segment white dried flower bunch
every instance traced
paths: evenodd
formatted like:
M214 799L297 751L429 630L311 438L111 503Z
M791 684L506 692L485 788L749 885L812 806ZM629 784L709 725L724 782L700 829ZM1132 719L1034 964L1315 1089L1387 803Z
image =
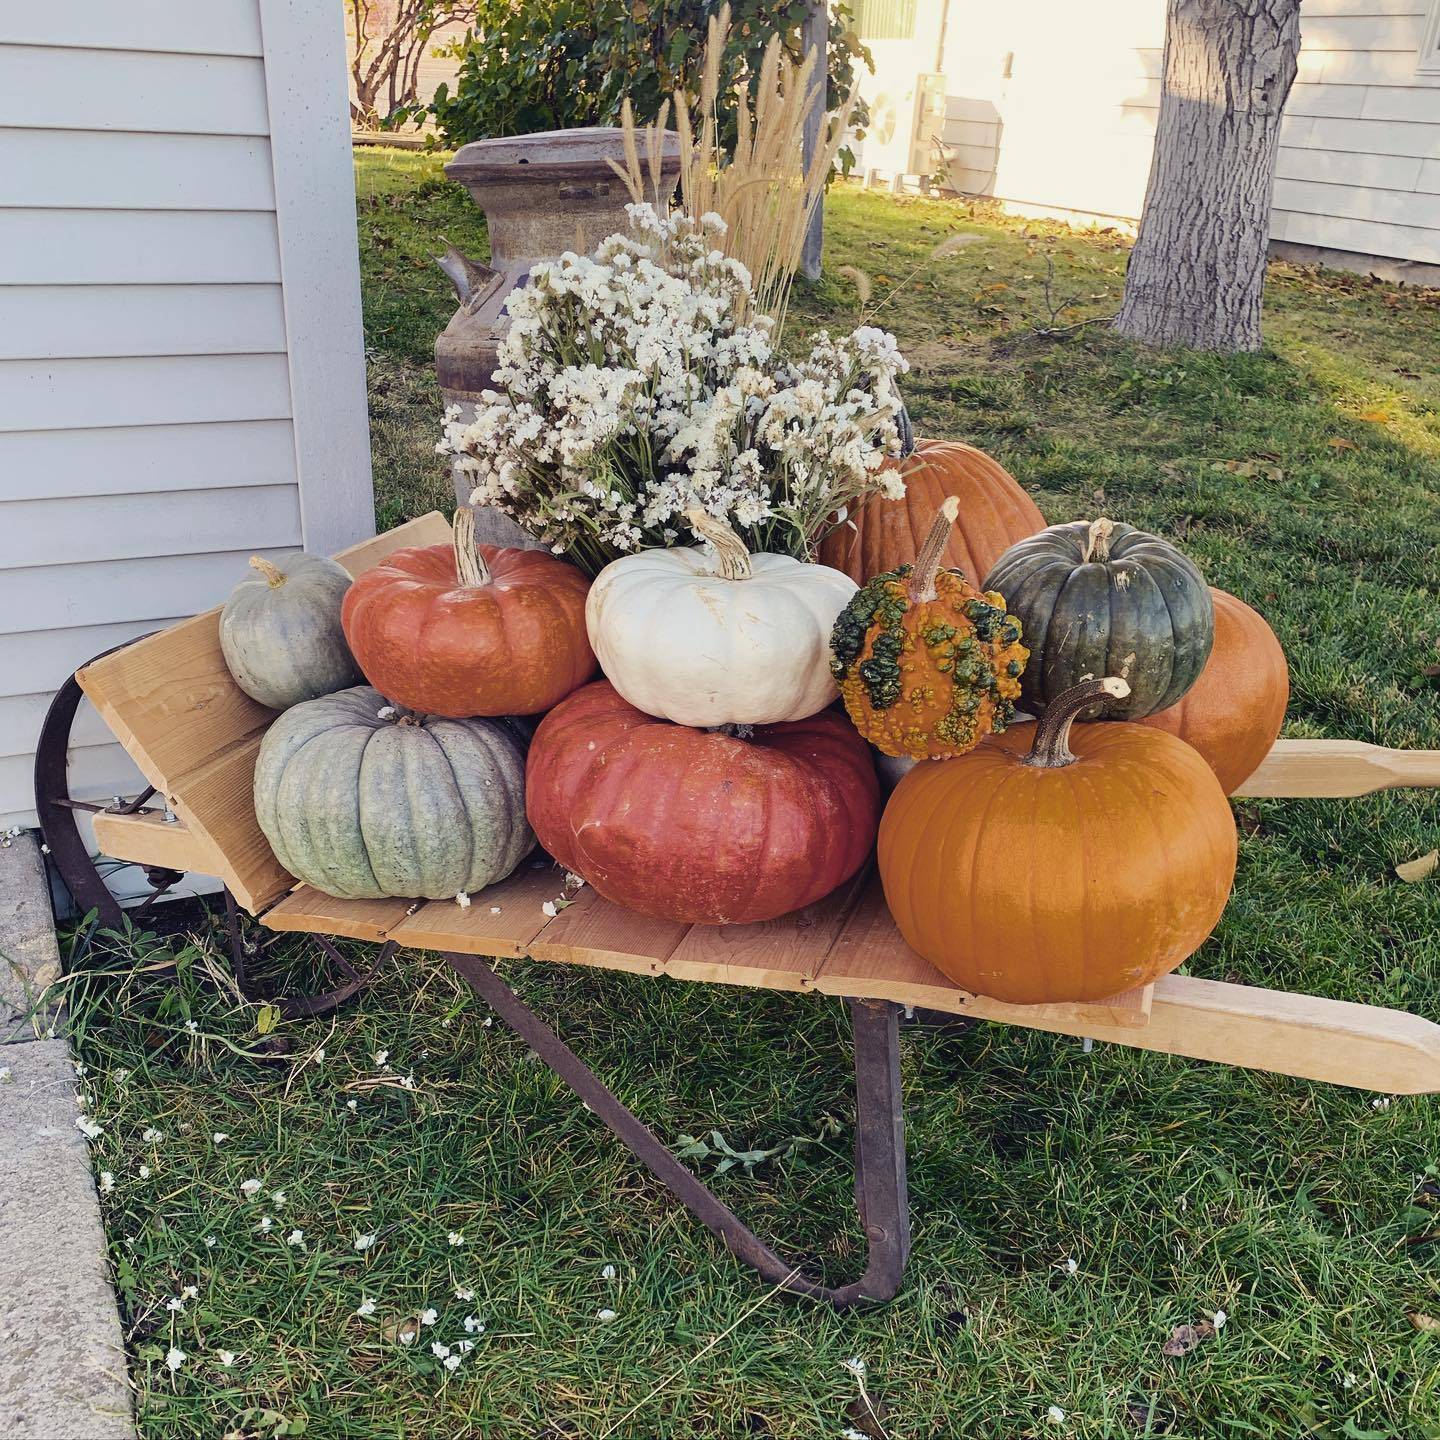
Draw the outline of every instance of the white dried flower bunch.
M867 493L904 494L897 470L884 463L900 452L898 376L908 368L891 334L866 326L840 338L816 331L808 353L795 360L776 353L770 318L752 313L749 271L712 243L724 224L717 216L658 215L650 204L629 205L630 232L611 235L590 258L570 253L536 266L528 284L507 299L512 325L500 348L496 390L486 390L470 419L452 406L439 450L454 455L474 479L473 504L497 506L535 536L592 573L621 553L692 541L683 512L697 505L739 529L752 549L807 557L836 517Z

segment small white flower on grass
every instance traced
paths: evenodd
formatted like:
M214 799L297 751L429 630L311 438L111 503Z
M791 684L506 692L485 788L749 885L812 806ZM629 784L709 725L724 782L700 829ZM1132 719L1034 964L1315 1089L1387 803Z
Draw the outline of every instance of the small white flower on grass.
M842 1362L843 1368L858 1378L863 1378L867 1373L867 1366L863 1358L856 1356Z
M425 1308L420 1315L420 1325L423 1327L430 1327L434 1326L438 1318L438 1311L433 1308Z
M1352 1388L1358 1382L1358 1377L1352 1372L1347 1372L1343 1379L1342 1383L1344 1388Z
M462 1247L465 1243L465 1238L462 1232L452 1231L448 1232L447 1238L448 1244L452 1247Z
M475 1347L475 1342L467 1339L462 1339L455 1342L454 1349L462 1354L469 1354Z
M365 1251L372 1247L378 1240L378 1233L358 1234L354 1236L353 1247L356 1251Z
M555 901L547 901L542 904L542 912L548 917L554 918L558 913Z
M81 1114L75 1118L75 1126L87 1139L92 1140L98 1139L103 1133L103 1127Z
M185 1300L197 1299L199 1294L198 1287L192 1284L182 1288L181 1294L181 1298Z
M1056 1405L1051 1405L1046 1412L1047 1418L1052 1424L1059 1425L1063 1425L1066 1419L1066 1412L1060 1407Z
M601 1308L596 1315L596 1319L604 1324L613 1321L618 1318L615 1310L608 1308Z
M457 1369L461 1363L462 1356L458 1354L449 1354L443 1360L444 1367L448 1370L452 1372Z
M1214 1312L1212 1319L1212 1324L1217 1332L1224 1327L1229 1318L1226 1311L1221 1309Z
M1076 1259L1072 1257L1068 1257L1063 1262L1064 1268L1067 1274L1072 1275L1076 1274L1078 1270L1078 1263Z
M1392 1097L1388 1096L1375 1097L1371 1102L1372 1108L1378 1111L1384 1111L1389 1109L1392 1103Z
M376 713L377 717L383 720L389 720L394 719L397 713L396 707L389 705L378 708Z
M225 1132L212 1132L212 1143L218 1146L224 1144L231 1136Z
M269 1233L273 1227L273 1218L267 1214L262 1216L256 1228L261 1233Z
M865 1433L853 1427L846 1427L841 1433L841 1440L869 1440L869 1438Z
M461 891L456 893L455 900L458 906L463 910L471 907L471 899L468 893Z
M481 1024L483 1028L490 1028L493 1024L493 1016L486 1015L482 1020Z
M346 1109L352 1114L358 1112L358 1099L352 1098L346 1101Z
M612 1281L616 1279L618 1273L616 1267L612 1264L606 1264L602 1269L600 1273L601 1279L607 1281Z
M110 1077L116 1084L122 1084L127 1081L131 1072L128 1068L120 1067L110 1072Z
M305 1249L303 1230L296 1228L291 1231L286 1239L287 1245L296 1248Z
M214 1249L217 1243L216 1237L212 1236L205 1236L203 1243L207 1249Z
M138 1175L141 1180L148 1180L151 1176L152 1172L150 1168L147 1164L141 1164L138 1168Z
M436 1358L444 1360L451 1355L451 1348L447 1345L438 1341L431 1343L431 1352Z
M227 1368L232 1367L236 1358L235 1352L221 1349L216 1352L216 1356L221 1366Z
M368 1296L363 1298L360 1304L356 1309L355 1314L363 1318L367 1318L375 1313L376 1309L376 1303L374 1299Z
M262 1182L256 1178L249 1178L242 1182L240 1187L245 1196L252 1197L259 1193L262 1187Z
M323 1046L317 1048L313 1053L313 1058L316 1064L323 1066L326 1058L326 1050Z
M77 1060L72 1062L74 1071L77 1077L82 1077L88 1073L88 1066L80 1061Z
M148 1127L142 1133L141 1139L143 1143L149 1144L157 1142L163 1138L163 1132L154 1127Z
M486 1329L486 1324L475 1315L467 1315L463 1322L463 1327L468 1334L483 1334Z
M406 1329L400 1331L398 1337L399 1341L402 1346L408 1346L412 1345L416 1337L413 1331Z
M586 883L584 879L576 873L567 871L564 876L564 884L569 888L577 890L584 887Z
M165 1356L165 1365L173 1372L178 1371L185 1362L187 1357L185 1353L177 1347L171 1346Z
M272 1201L276 1209L283 1208L286 1202L286 1193L282 1190L277 1190L272 1193Z
M171 1297L166 1303L166 1309L176 1313L184 1313L185 1309L185 1303L182 1297Z
M388 1068L388 1062L390 1053L388 1049L382 1049L375 1052L373 1058L373 1062L376 1068Z
M413 1072L400 1078L398 1082L403 1089L410 1090L415 1089L415 1082Z
M197 1021L192 1019L185 1022L185 1029L192 1034L198 1033L199 1026Z
M111 1193L115 1187L115 1181L113 1173L109 1171L101 1171L99 1178L99 1189L101 1193Z
M471 1301L474 1297L474 1290L466 1287L456 1286L454 1290L455 1298L464 1301Z

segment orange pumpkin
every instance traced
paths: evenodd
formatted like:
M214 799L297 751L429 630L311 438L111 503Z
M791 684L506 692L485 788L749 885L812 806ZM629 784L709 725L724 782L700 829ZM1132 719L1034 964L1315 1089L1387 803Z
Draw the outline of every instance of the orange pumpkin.
M871 576L914 562L933 516L944 499L953 496L959 500L959 515L940 560L944 567L959 570L976 585L1012 544L1045 528L1046 520L1028 494L1000 464L980 450L960 442L920 440L914 453L898 464L907 489L903 498L889 501L875 494L825 537L820 547L818 560L844 572L862 586Z
M956 760L918 765L901 780L885 810L879 833L878 862L888 905L905 942L962 988L1012 1004L1097 1001L1147 983L1177 967L1202 944L1220 918L1233 881L1238 843L1229 804L1213 772L1192 748L1162 731L1132 723L1070 726L1081 709L1128 694L1124 679L1085 681L1055 700L1037 723L1016 727Z
M548 552L477 545L474 540L474 511L464 506L456 512L453 544L401 549L355 579L344 599L341 618L345 636L364 675L387 699L421 713L458 718L535 714L549 709L590 678L598 667L587 637L585 610L589 582L578 569Z
M934 759L964 754L989 734L1001 732L1011 720L1028 651L1020 643L1020 628L999 593L980 594L958 572L941 569L939 561L960 502L953 496L944 500L913 568L908 564L871 578L839 615L832 631L832 669L851 720L862 735L886 755Z
M1289 690L1286 656L1265 619L1242 600L1211 587L1214 612L1214 644L1209 659L1193 686L1178 703L1139 721L1179 737L1197 750L1211 766L1227 793L1234 793L1262 762L1281 730L1288 702Z

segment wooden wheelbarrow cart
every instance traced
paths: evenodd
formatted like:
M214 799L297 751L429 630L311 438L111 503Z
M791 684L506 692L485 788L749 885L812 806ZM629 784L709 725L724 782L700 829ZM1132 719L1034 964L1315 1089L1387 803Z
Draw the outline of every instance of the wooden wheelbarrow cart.
M273 714L237 689L220 654L217 609L103 655L82 668L55 699L37 755L37 806L51 855L82 910L97 910L101 924L119 925L122 913L102 881L76 824L76 810L92 811L96 846L103 855L145 866L156 897L190 871L223 881L231 955L241 984L254 947L243 934L242 909L271 931L313 934L344 978L334 990L280 1002L290 1015L323 1013L357 994L399 947L438 952L576 1093L652 1173L739 1257L776 1286L842 1306L894 1297L910 1247L897 1033L902 1010L978 1018L1385 1092L1428 1093L1440 1089L1440 1025L1396 1010L1174 975L1103 1003L1016 1007L962 992L904 944L889 915L877 880L863 877L803 911L761 925L689 926L642 917L609 903L588 887L553 917L541 907L561 893L561 873L548 863L529 864L465 909L453 901L339 900L318 893L280 869L254 817L251 783L258 747ZM856 1197L869 1248L866 1269L852 1284L827 1288L778 1256L702 1184L502 980L487 956L586 965L684 980L844 997L852 1014L856 1088ZM1440 786L1440 752L1399 752L1350 741L1280 741L1243 790L1250 796L1356 796L1395 786ZM143 794L102 807L70 798L66 773L67 736L83 691L150 782ZM433 512L337 556L356 575L401 546L449 542L449 524ZM357 971L334 944L335 937L379 946L370 967Z

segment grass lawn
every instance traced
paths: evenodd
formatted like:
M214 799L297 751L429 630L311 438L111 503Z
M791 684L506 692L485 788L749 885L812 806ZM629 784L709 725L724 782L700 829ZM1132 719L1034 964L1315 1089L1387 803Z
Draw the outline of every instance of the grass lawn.
M1440 1437L1440 1327L1411 1317L1440 1316L1440 1119L1431 1100L1395 1099L993 1026L908 1039L904 1055L916 1243L905 1290L888 1308L846 1316L771 1294L647 1179L534 1057L426 957L406 955L385 983L332 1020L280 1025L216 987L213 934L182 942L140 938L100 952L71 984L100 1168L114 1175L103 1201L147 1440L304 1433L327 1440L456 1440L460 1437L988 1437ZM1179 539L1212 579L1265 611L1290 655L1293 694L1286 732L1440 748L1435 665L1440 659L1440 296L1276 266L1268 283L1266 352L1233 358L1144 353L1095 326L1037 339L1034 328L1112 313L1123 281L1124 243L999 220L956 204L839 190L829 203L829 276L800 300L804 320L853 324L855 294L834 267L863 266L914 366L905 388L920 433L972 440L1001 458L1055 521L1106 512ZM777 1244L839 1280L855 1271L861 1235L849 1207L850 1085L845 1017L839 1003L511 963L505 974L667 1141L717 1130L739 1150L820 1136L783 1159L716 1177L717 1190ZM1395 794L1351 802L1247 802L1234 901L1191 973L1411 1008L1440 1018L1440 880L1401 885L1392 868L1440 843L1434 795ZM484 223L430 156L363 151L357 160L379 523L446 502L429 348L453 301L429 259L447 238L484 255ZM1172 1327L1225 1311L1227 1323L1182 1359L1161 1353ZM932 246L959 231L976 241L927 266ZM862 1358L878 1422L861 1401L850 1359ZM431 1343L475 1345L447 1371ZM397 1337L433 1309L412 1345Z

